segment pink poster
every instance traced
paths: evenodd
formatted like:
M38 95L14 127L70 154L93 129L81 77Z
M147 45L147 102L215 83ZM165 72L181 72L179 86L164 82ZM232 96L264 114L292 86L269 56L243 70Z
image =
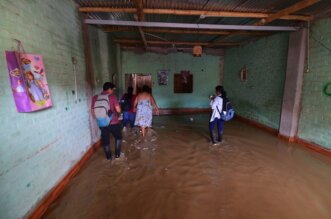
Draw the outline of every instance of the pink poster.
M18 112L30 112L44 109L52 106L49 89L46 78L46 74L41 55L29 54L18 53L14 51L6 51L6 58L9 76L15 102L16 106Z

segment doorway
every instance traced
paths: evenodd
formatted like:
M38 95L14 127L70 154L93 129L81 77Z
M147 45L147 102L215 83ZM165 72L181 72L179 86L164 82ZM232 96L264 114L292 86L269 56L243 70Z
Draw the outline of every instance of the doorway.
M125 91L124 89L125 93L130 85L131 86L133 87L133 93L135 94L139 93L144 85L146 85L150 87L152 91L152 78L151 74L132 73L126 73L125 76Z

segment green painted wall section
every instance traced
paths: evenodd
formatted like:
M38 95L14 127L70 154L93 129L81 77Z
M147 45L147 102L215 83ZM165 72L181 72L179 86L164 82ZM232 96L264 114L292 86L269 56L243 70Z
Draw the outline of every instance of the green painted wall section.
M57 184L84 154L93 142L89 128L89 108L87 103L85 73L85 61L80 18L76 8L71 0L24 1L16 0L1 0L0 5L0 48L2 55L0 62L0 162L0 218L21 218L35 206L53 186ZM53 103L53 108L33 113L17 113L10 86L4 54L4 50L12 50L16 48L16 43L13 39L21 40L27 52L41 54L43 58L49 86ZM108 75L112 68L108 62L109 56L106 44L109 40L104 33L91 28L91 39L98 47L91 46L92 53L96 56L93 61L93 67L101 80L109 80ZM74 88L72 57L77 59L78 102L75 102L75 95L71 94Z
M310 58L309 67L310 71L304 74L304 80L302 98L302 108L300 118L298 133L298 137L322 145L331 150L331 96L323 95L323 88L327 82L331 82L331 40L330 42L331 34L331 18L320 20L313 23L310 34L310 47L309 51ZM328 91L331 92L331 86Z
M116 62L117 58L117 49L116 44L113 43L111 36L110 36L101 30L92 26L88 26L89 34L90 46L91 52L92 66L94 78L94 93L99 93L102 89L102 85L107 81L112 81L111 75L118 74L118 67Z
M203 55L202 57L193 57L192 54L178 53L172 53L167 55L152 53L137 54L129 51L123 51L121 57L122 63L121 67L122 77L121 75L122 82L121 86L124 86L124 73L136 73L151 74L154 85L153 86L153 95L157 103L160 108L209 108L209 103L208 96L214 93L215 86L219 83L220 77L220 56ZM193 75L193 93L188 93L182 94L178 93L174 93L174 73L178 73L182 70L190 70ZM157 72L162 69L169 69L171 73L169 75L168 85L166 86L157 84Z
M103 84L108 81L113 82L118 86L118 84L116 80L114 82L112 76L115 75L115 79L118 79L118 74L117 51L118 49L111 36L111 35L107 34L101 30L92 26L88 26L89 33L89 37L91 53L91 61L94 79L94 88L93 93L96 94L101 93Z
M91 26L88 27L90 44L92 66L94 78L94 85L96 89L94 90L99 91L102 87L103 82L109 80L110 64L109 66L108 43L108 38L106 34L95 27Z
M263 38L242 47L229 49L225 51L224 78L224 86L233 105L238 115L257 121L272 128L279 129L281 107L283 95L283 91L286 69L288 46L288 33L281 33L269 37ZM248 72L248 79L244 82L240 81L240 70L246 65Z
M113 39L108 33L109 56L109 61L108 59L109 67L109 73L110 81L116 84L117 88L119 86L118 82L115 80L118 78L119 74L119 66L118 61L119 47L117 44L113 43ZM113 78L114 74L116 76Z

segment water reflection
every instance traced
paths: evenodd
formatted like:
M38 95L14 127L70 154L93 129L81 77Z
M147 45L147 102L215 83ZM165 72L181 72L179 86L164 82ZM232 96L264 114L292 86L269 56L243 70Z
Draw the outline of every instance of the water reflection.
M331 194L329 190L331 183L331 160L321 156L290 143L286 143L267 133L237 121L226 123L223 143L214 147L210 143L208 129L208 115L196 115L194 116L178 116L156 117L153 127L143 139L137 130L128 130L124 135L125 141L123 145L124 153L121 159L109 162L105 160L101 149L96 153L81 172L74 179L62 195L46 214L44 218L137 218L149 219L165 218L196 219L231 218L331 218L331 210L328 206L331 202Z

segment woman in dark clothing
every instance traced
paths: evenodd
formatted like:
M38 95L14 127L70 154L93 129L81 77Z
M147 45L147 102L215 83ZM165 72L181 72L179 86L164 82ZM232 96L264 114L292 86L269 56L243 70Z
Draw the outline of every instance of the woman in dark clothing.
M133 94L133 87L132 86L128 87L127 93L124 94L121 99L121 106L123 114L123 125L125 129L128 123L130 123L130 127L132 128L134 127L135 115L134 108L134 104L136 97L137 96Z

